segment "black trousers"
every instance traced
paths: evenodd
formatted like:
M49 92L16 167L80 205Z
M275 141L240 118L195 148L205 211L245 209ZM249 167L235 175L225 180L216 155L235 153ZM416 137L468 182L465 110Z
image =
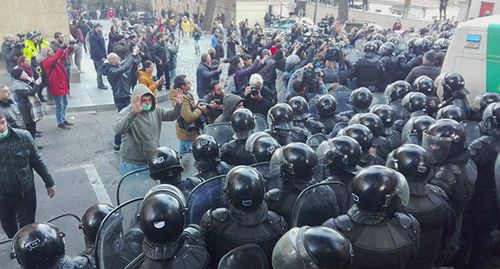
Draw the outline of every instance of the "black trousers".
M36 202L36 191L34 186L31 189L24 193L24 196L17 194L4 194L0 196L0 219L1 225L8 238L12 238L19 229L28 224L35 222Z
M36 123L34 122L32 123L28 123L24 124L26 125L26 130L29 131L33 139L35 139L36 131Z
M165 82L163 86L161 87L166 87L167 91L169 89L170 85L170 72L169 66L168 64L164 64L160 65L157 64L157 79L159 79L163 74L165 77Z

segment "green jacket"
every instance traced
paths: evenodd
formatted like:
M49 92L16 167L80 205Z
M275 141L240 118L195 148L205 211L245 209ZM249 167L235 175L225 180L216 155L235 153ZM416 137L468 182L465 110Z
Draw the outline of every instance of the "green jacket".
M45 183L45 188L54 187L54 182L47 168L43 162L35 143L29 132L22 130L9 127L9 135L5 138L0 140L0 196L3 194L19 194L23 195L34 186L34 178L33 169L37 172Z
M152 152L159 147L159 142L161 131L161 121L175 121L180 114L180 106L176 106L172 109L168 109L156 105L156 100L150 89L141 84L137 84L133 89L132 98L149 94L153 95L153 104L150 111L143 111L137 115L133 113L131 105L128 106L120 112L114 126L114 130L115 134L122 135L122 143L120 151L121 158L126 162L138 164L146 164Z

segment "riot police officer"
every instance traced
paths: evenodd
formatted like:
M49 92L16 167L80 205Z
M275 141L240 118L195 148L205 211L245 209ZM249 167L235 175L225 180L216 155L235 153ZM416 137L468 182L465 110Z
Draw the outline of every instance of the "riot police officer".
M419 250L409 261L406 268L430 268L434 267L439 255L440 247L453 232L453 212L447 201L448 198L442 189L436 186L427 183L427 178L432 168L431 158L428 152L420 146L416 145L406 144L391 152L387 160L386 166L395 170L403 174L407 180L410 188L410 200L408 205L404 208L403 212L409 213L417 219L421 228Z
M368 127L360 124L354 124L345 128L339 132L339 135L343 135L348 136L356 140L360 145L362 149L362 155L359 164L362 167L366 167L372 165L379 164L383 164L384 160L377 155L374 151L373 146L374 136Z
M419 116L411 118L405 125L403 129L402 138L402 143L405 144L407 143L412 144L421 145L424 131L426 131L430 126L436 122L436 120L429 116L425 115L423 116Z
M208 211L202 216L201 226L205 234L208 249L210 253L210 260L211 268L216 268L219 261L223 255L232 249L239 246L250 243L254 243L260 246L264 251L269 261L271 260L272 252L273 247L279 239L287 230L288 226L285 220L279 215L274 212L269 210L264 199L265 191L264 181L261 174L255 169L247 166L238 166L231 169L227 175L224 190L227 194L229 200L229 204L228 208L220 208Z
M222 145L221 150L221 159L229 164L234 166L239 165L248 165L253 163L253 158L249 152L245 150L245 144L247 139L252 133L255 127L255 122L254 115L249 109L241 108L232 113L231 120L231 125L235 133L232 140Z
M142 246L142 254L130 263L126 268L137 269L170 268L174 269L179 268L208 268L209 256L201 232L197 226L190 226L186 228L186 202L183 194L177 187L167 184L163 184L154 187L146 194L140 206L138 218L139 226L144 234L144 238Z
M442 102L439 107L443 107L452 104L462 108L465 112L468 120L471 113L471 107L466 97L469 93L469 91L465 89L465 82L463 76L457 73L445 73L441 82L443 91ZM436 81L440 81L437 78Z
M376 114L372 113L364 113L354 116L349 122L350 125L358 123L365 126L370 130L374 137L372 147L372 151L382 159L385 159L387 155L391 150L389 141L386 137L382 136L384 128L382 121Z
M381 84L381 88L384 89L390 84L397 80L397 74L399 67L398 63L397 58L394 54L395 44L390 42L386 42L381 46L379 50L379 54L381 55L380 62L382 66L383 70L383 83Z
M500 94L491 92L488 92L484 93L476 99L477 103L475 107L473 107L471 113L472 113L471 118L471 120L478 121L478 122L482 120L482 115L484 110L490 103L499 102L500 100Z
M296 96L289 99L288 103L291 107L293 111L293 126L308 130L311 134L322 133L326 133L324 125L320 122L314 120L309 112L309 106L306 100L301 96Z
M430 126L428 130L424 132L423 137L422 145L431 155L432 162L435 166L434 170L429 174L430 183L439 186L445 191L449 198L457 219L455 232L447 245L449 255L445 259L447 260L456 251L460 233L459 233L462 223L464 211L473 195L477 176L477 168L471 158L470 153L467 147L465 132L462 126L454 120L446 119L440 119Z
M450 105L442 107L437 111L436 116L436 120L443 119L451 119L456 121L460 123L461 121L466 120L466 116L465 113L462 108L459 107L455 105Z
M94 267L88 258L84 256L70 257L65 254L65 248L64 233L59 230L56 226L48 223L32 223L21 228L14 236L12 242L12 246L14 253L16 259L21 268L26 269L51 268L58 269L92 269Z
M404 176L393 170L380 165L375 165L361 170L353 179L352 195L355 202L347 214L327 220L323 225L337 230L349 239L353 244L355 256L351 268L402 268L418 249L420 234L420 228L417 220L408 213L395 213L397 209L408 204L410 191ZM388 237L389 232L394 236Z
M500 186L495 184L495 161L500 152L500 102L488 104L483 113L483 124L487 127L485 135L473 141L470 145L471 156L477 166L478 174L474 193L471 199L468 207L464 213L464 219L462 229L462 235L464 244L457 257L464 255L470 260L458 260L461 264L465 264L467 268L482 268L489 256L493 246L491 234L500 220L499 212L497 192Z
M193 176L200 178L203 181L219 175L225 174L229 171L231 167L225 162L220 160L219 155L220 154L219 147L213 136L208 135L204 134L198 136L193 142L192 150L193 156L195 160L195 165L199 172L199 173Z
M148 165L149 169L150 177L155 180L159 180L161 184L170 184L175 186L181 190L185 196L187 198L193 188L197 185L201 183L200 179L195 177L191 177L186 179L181 178L181 173L183 169L180 162L180 157L176 151L168 147L160 147L154 151L150 157Z
M426 113L430 115L434 115L435 114L440 103L440 101L436 93L436 88L432 79L427 76L423 75L415 79L414 84L414 90L418 92L420 92L426 95L427 97Z
M82 255L87 255L91 261L95 266L96 257L95 248L97 233L100 226L105 217L114 209L110 204L99 203L94 205L87 209L81 219L81 228L84 235L86 248Z
M274 152L270 164L271 173L279 175L282 182L282 188L271 190L266 196L270 209L281 215L290 223L293 207L296 200L301 191L312 184L314 171L318 164L318 158L315 152L307 144L294 142L282 147Z
M377 55L378 48L374 42L367 42L364 46L363 50L364 54L363 56L354 66L355 71L354 72L353 77L357 78L357 83L358 87L364 87L368 88L372 92L377 92L382 90L381 87L383 80L383 67L379 62L379 58Z
M332 229L325 227L314 227L304 226L293 228L284 235L277 243L273 250L272 263L274 269L301 269L318 268L345 269L349 268L354 256L352 246L348 239L340 233Z
M292 142L305 142L307 139L307 133L303 131L303 129L293 127L293 111L290 105L283 103L279 103L272 107L269 111L267 117L268 124L269 128L265 131L276 139L282 146Z
M407 82L403 80L399 80L391 84L386 87L384 95L385 95L389 105L394 112L395 116L395 120L405 118L406 115L405 110L402 105L402 101L405 96L412 90L411 85Z
M275 150L276 150L282 146L271 136L267 133L263 132L256 132L249 137L246 142L245 149L252 154L256 163L269 162Z
M356 89L352 91L349 101L351 105L352 109L341 113L338 115L348 118L352 118L355 114L368 112L371 104L372 104L373 98L371 91L367 88L363 87Z
M329 94L326 94L321 96L316 104L316 109L319 116L319 122L324 126L325 134L329 134L333 129L337 123L341 120L335 113L336 113L337 102L333 96Z
M382 135L388 140L390 148L394 149L398 147L402 144L401 141L401 132L393 128L394 123L396 118L393 111L391 106L387 105L379 104L381 105L376 105L371 108L370 112L378 116L382 121L384 128Z

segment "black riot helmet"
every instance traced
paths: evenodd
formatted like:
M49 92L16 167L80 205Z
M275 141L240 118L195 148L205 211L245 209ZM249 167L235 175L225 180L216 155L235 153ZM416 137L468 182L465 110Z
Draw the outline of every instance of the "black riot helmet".
M430 35L426 35L425 37L424 35L424 39L428 40L429 41L433 44L434 44L435 40L436 40L434 36Z
M235 208L242 211L249 212L257 210L264 202L265 187L263 178L259 171L254 168L247 166L236 166L230 170L226 176L226 186L228 198L231 205Z
M86 245L89 247L94 247L98 229L105 217L113 210L113 206L104 203L100 203L94 205L87 209L82 217L81 222L81 228L84 234Z
M387 128L392 127L395 120L395 117L394 112L391 106L383 104L379 104L374 106L370 109L370 112L376 114L382 121L383 125Z
M432 156L433 163L439 163L446 160L449 156L456 156L464 152L467 148L465 131L459 123L454 120L448 119L439 119L426 130L423 135L422 145Z
M363 51L365 54L369 54L374 55L378 50L377 44L376 44L372 41L365 43L364 48L363 46Z
M402 103L406 110L411 113L417 111L426 111L427 100L427 96L425 94L418 92L410 92L403 98L403 102Z
M296 121L301 121L306 119L310 117L309 108L309 106L306 100L301 96L296 96L291 98L288 102L288 103L291 107L293 111L293 120Z
M487 92L485 93L484 93L479 97L477 101L477 105L479 109L479 111L484 111L484 110L488 105L492 103L499 102L500 100L500 95L499 93Z
M482 119L483 121L489 129L500 129L500 102L496 102L488 105L485 109L482 115Z
M460 122L466 119L466 115L462 108L458 106L454 105L448 105L443 107L438 110L436 115L436 119L452 119L458 122Z
M362 151L361 147L358 142L354 139L348 136L340 136L324 141L321 143L316 152L320 160L332 171L336 171L341 169L351 171L356 167L359 162L361 158Z
M389 38L388 42L390 42L394 44L396 46L398 46L401 42L400 38L397 36L393 36Z
M404 80L398 80L393 83L388 85L385 91L385 96L387 96L389 103L396 102L394 101L402 100L412 89L411 84Z
M316 105L316 107L317 111L320 116L331 116L335 114L337 103L336 99L331 95L329 94L325 94L320 97Z
M180 174L183 170L180 161L180 157L176 151L168 147L159 147L150 156L148 165L149 167L150 177L155 180L161 180L176 179Z
M186 209L186 202L183 193L175 186L168 184L160 184L149 190L140 206L138 218L139 225L145 237L151 242L157 244L169 244L176 241L180 236L184 230L186 221L185 217Z
M358 117L353 117L349 122L350 126L352 124L356 124L358 123L365 126L369 128L374 137L378 137L382 135L384 130L384 125L382 121L379 116L373 113L363 113L356 116Z
M430 38L433 38L429 36L428 37L424 37L422 41L421 50L422 48L422 53L428 52L428 51L432 50L433 44L434 44L434 40Z
M375 40L370 42L373 42L376 46L376 53L378 53L381 47L384 43L383 41L379 40Z
M353 108L356 112L367 112L372 102L373 98L371 91L367 88L363 87L359 87L361 88L356 89L351 92L350 99L350 103Z
M291 269L314 268L345 269L349 268L354 256L352 246L348 239L336 230L326 227L314 227L305 226L293 228L286 233L281 238L276 244L273 251L272 260L273 269Z
M379 54L383 56L391 56L394 52L395 46L394 44L390 42L385 42L379 49Z
M372 37L372 41L378 40L384 42L386 41L386 39L384 35L380 33L378 33L373 36Z
M275 151L271 159L270 164L271 173L281 175L282 179L297 182L308 182L311 180L314 170L318 164L318 158L314 150L306 144L298 142L293 142Z
M413 121L411 132L411 133L416 134L419 141L422 141L423 135L423 134L430 126L436 122L437 121L433 118L427 115L422 115L424 116L419 116L415 117L412 121Z
M65 250L64 233L59 230L56 226L48 223L32 223L21 228L15 235L12 241L12 247L19 265L24 269L41 269L52 268L59 260L65 256Z
M219 148L218 144L215 139L211 136L206 134L202 134L197 137L193 142L192 149L193 156L195 160L195 164L197 168L201 171L208 171L213 170L216 164L219 160Z
M289 104L282 103L278 103L272 107L268 112L267 118L268 124L271 130L275 131L276 130L283 130L288 131L293 128L293 111Z
M255 127L255 120L254 115L249 109L245 108L240 108L233 112L231 119L231 125L234 131L234 139L247 139L253 131Z
M443 38L439 38L434 42L433 49L436 51L447 51L450 44L450 41L447 39Z
M373 165L363 169L353 178L352 189L352 193L353 199L358 208L369 213L380 213L390 211L396 208L400 207L400 203L404 206L408 205L410 194L409 186L403 175L387 167L379 165Z
M442 82L443 90L443 99L448 99L453 96L458 94L462 94L465 95L469 93L465 88L465 82L463 76L457 73L448 73L446 74L445 74Z
M453 35L448 31L444 31L439 34L439 38L451 39L449 38Z
M273 154L275 150L281 147L275 138L265 132L256 132L251 135L247 140L245 146L245 150L251 153L254 158L258 162L256 163L262 162L266 162L270 161Z
M416 53L416 44L415 44L417 39L415 38L410 38L412 39L408 40L407 47L408 47L408 51L411 53Z
M405 176L408 181L416 181L425 182L429 173L430 173L432 166L431 157L427 151L419 145L409 144L404 144L390 153L387 159L386 166L399 172Z
M359 124L354 124L349 126L348 126L342 130L339 134L339 135L343 135L348 136L356 140L360 145L362 149L362 151L366 153L372 147L373 143L374 137L372 133L369 128L363 125Z
M416 92L420 92L426 95L427 96L434 96L436 91L434 84L434 81L430 78L427 76L423 75L421 76L420 76L414 81L414 85L413 85Z

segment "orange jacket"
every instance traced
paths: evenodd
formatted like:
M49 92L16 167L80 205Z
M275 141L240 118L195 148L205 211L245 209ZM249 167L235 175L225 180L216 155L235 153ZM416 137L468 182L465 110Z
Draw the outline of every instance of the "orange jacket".
M157 90L158 84L153 80L152 75L153 74L149 74L143 71L137 71L138 82L144 85L149 88L155 97L157 96Z

